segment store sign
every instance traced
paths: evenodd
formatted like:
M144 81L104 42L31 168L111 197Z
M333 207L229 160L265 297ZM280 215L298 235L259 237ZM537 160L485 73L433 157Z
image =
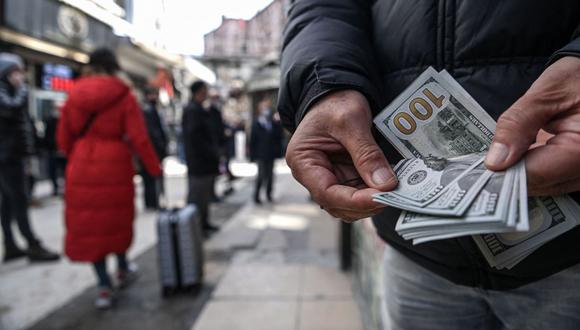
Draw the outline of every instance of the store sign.
M42 82L42 88L45 90L60 91L67 92L71 90L74 84L73 75L73 70L68 66L64 65L47 63L43 65Z
M66 6L61 6L58 11L58 26L61 32L66 36L72 39L83 39L87 37L88 33L89 26L87 17L82 13L73 8Z

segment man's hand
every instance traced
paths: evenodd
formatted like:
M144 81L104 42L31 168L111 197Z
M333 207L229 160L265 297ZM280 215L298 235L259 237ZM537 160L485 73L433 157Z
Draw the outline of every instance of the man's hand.
M492 170L502 170L508 168L524 156L528 179L529 195L557 195L580 190L580 58L572 57L564 57L548 67L524 95L509 108L499 119L495 137L485 161L486 166Z
M347 221L352 221L373 215L379 212L384 206L372 201L372 195L377 192L393 190L396 186L397 180L383 153L374 140L371 133L371 112L367 100L361 93L351 90L344 90L331 93L319 101L309 110L293 135L287 148L286 159L295 178L308 189L315 201L323 207L329 214Z

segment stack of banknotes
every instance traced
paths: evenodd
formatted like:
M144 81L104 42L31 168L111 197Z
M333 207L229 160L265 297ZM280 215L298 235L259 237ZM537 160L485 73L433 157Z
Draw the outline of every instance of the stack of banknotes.
M471 235L491 267L510 269L547 242L576 226L579 221L580 208L568 195L528 198L525 167L522 160L506 171L494 172L487 170L483 162L485 155L494 135L496 123L468 93L445 71L438 72L430 67L374 119L377 128L405 158L393 168L399 180L399 186L393 191L373 195L375 201L403 210L396 224L396 230L403 238L411 240L416 244L437 240Z

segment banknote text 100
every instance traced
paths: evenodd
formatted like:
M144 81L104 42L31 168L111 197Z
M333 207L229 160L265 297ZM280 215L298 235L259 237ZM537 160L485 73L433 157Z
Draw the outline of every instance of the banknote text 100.
M443 95L437 97L426 87L422 92L427 98L428 100L422 97L416 97L411 100L408 105L410 113L406 112L399 112L393 119L394 124L398 131L405 135L409 135L413 134L417 127L416 119L422 121L426 121L430 119L433 114L433 105L439 109L443 106L445 96Z

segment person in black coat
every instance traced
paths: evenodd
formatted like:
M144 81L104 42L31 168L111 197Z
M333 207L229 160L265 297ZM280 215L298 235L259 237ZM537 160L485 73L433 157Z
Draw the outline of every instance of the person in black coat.
M142 108L146 125L151 142L158 157L161 162L167 155L167 149L168 141L165 129L157 108L158 104L158 90L154 88L148 88L145 93L146 102ZM164 184L163 176L157 177L152 176L141 166L140 174L142 177L144 185L144 199L145 207L149 209L159 209L159 196L163 190Z
M282 129L279 120L275 120L272 111L272 105L270 99L264 99L258 105L258 117L255 121L252 126L250 142L250 160L258 164L258 174L256 180L254 194L254 200L256 204L261 204L260 193L262 185L266 185L266 196L269 202L273 201L272 197L274 181L274 163L275 159L280 158L282 151Z
M202 104L207 99L208 91L208 85L202 81L196 81L190 86L191 96L191 101L188 106L184 109L182 123L184 151L188 170L189 190L187 199L188 203L192 203L196 204L199 210L203 230L207 233L218 229L210 223L209 204L212 198L214 177L219 174L219 142L216 138L213 123L213 119L208 109L204 108Z
M27 181L24 169L24 158L33 153L34 144L27 109L27 90L24 80L24 67L21 58L15 55L7 53L0 53L0 215L4 239L4 262L25 256L34 261L51 261L58 260L59 256L43 247L31 227L28 214L28 204ZM12 232L12 222L15 219L21 232L28 244L28 250L21 250L17 245Z
M225 133L225 126L224 121L222 116L221 105L221 99L219 93L215 90L211 90L209 93L209 102L208 111L210 115L211 121L210 119L211 124L212 140L217 142L218 149L220 161L220 163L223 158L225 149L226 138ZM220 199L215 192L217 175L214 177L214 181L212 191L212 201L219 202ZM219 169L220 164L218 167L218 172L220 172Z
M415 245L401 238L394 229L400 211L371 202L373 194L394 189L398 181L389 165L402 158L383 138L373 136L372 119L430 65L439 70L446 69L493 118L498 120L495 137L486 160L486 166L493 170L502 170L525 157L528 180L528 192L532 195L575 193L577 202L580 188L580 101L580 2L576 0L549 1L535 0L491 1L461 0L449 1L421 0L296 0L291 3L283 44L278 108L285 127L293 133L285 156L293 174L309 191L315 200L332 215L350 222L371 216L378 233L388 245L385 261L385 297L392 303L385 313L393 327L399 329L539 328L579 329L580 321L574 313L554 313L550 311L580 310L580 290L572 290L580 275L580 227L576 227L542 246L512 269L497 270L489 266L470 236ZM362 184L354 186L345 183L358 178ZM534 151L527 151L537 139Z

